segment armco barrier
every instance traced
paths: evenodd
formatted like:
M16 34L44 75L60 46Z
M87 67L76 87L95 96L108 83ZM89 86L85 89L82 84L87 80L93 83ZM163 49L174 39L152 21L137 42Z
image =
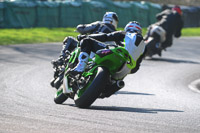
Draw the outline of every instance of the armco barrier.
M39 27L59 27L59 23L60 7L60 3L56 2L39 2L35 3L37 4L37 22L36 26Z
M148 21L149 17L149 7L146 5L142 3L138 2L131 2L132 8L132 12L133 12L135 16L136 17L132 19L135 20L139 22L141 22L139 23L143 26L141 27L147 27L149 24L149 19Z
M36 4L31 2L32 3L26 2L4 2L5 7L4 8L4 23L5 28L22 28L35 27L37 15L36 17Z
M147 2L137 2L133 1L129 2L113 2L109 0L95 0L88 2L55 2L41 1L29 0L31 1L0 2L0 28L19 28L42 27L74 27L80 24L84 24L102 20L102 18L106 11L112 11L117 13L119 18L119 22L118 26L123 27L130 21L135 20L141 23L142 27L147 27L156 21L156 17L155 17L157 13L161 12L162 8L160 5ZM200 26L200 7L183 7L183 12L184 12L183 16L185 27L196 27Z
M184 26L187 27L199 27L200 25L200 7L182 7L183 9L183 16Z
M127 3L119 2L115 2L112 4L113 5L109 7L110 10L116 12L119 18L119 21L118 26L120 27L124 27L128 22L133 20L134 16L134 14L131 9L132 9L131 5Z
M4 26L4 3L0 3L0 28L3 28Z
M90 23L96 21L101 21L103 16L108 9L106 5L107 4L105 4L101 2L95 1L91 1L93 2L83 2L82 10L83 20L82 22L85 23Z
M156 16L155 15L160 12L162 11L162 6L158 4L147 2L142 3L145 4L149 7L148 14L148 22L149 20L148 24L152 24L152 23L156 22Z
M78 25L79 24L81 23L79 22L83 22L83 15L81 14L82 10L82 3L78 2L62 2L60 5L60 18L59 16L60 27L74 27Z

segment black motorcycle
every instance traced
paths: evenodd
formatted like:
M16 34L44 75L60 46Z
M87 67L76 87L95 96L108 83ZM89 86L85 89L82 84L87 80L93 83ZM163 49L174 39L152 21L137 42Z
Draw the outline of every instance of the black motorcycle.
M145 57L152 57L153 55L157 55L161 56L161 54L162 50L166 50L162 47L162 42L164 42L166 37L166 33L164 29L162 27L158 26L153 26L149 28L147 34L145 38L145 41L144 41L146 45L147 53L146 51Z

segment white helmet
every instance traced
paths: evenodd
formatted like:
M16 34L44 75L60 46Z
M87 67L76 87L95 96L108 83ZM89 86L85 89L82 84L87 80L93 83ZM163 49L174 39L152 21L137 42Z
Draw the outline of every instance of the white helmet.
M102 19L103 23L107 23L112 24L116 29L117 27L118 21L118 17L116 13L114 12L106 12L103 17L103 21Z
M141 34L142 34L142 29L140 25L137 21L132 21L130 22L126 25L124 29L126 33L127 32L137 32Z

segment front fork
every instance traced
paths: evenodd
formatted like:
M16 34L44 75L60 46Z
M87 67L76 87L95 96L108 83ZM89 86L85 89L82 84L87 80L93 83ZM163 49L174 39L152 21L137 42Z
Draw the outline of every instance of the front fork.
M68 83L68 78L69 77L65 76L63 82L63 92L64 94L68 94L73 92L71 88L69 88Z

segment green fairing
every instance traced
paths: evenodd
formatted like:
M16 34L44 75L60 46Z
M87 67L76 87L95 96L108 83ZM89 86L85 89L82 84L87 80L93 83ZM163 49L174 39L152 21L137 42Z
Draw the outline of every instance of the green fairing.
M57 96L61 94L63 92L62 88L61 90L58 90L56 94Z
M85 71L82 75L83 77L88 78L88 77L90 78L88 83L82 88L79 88L74 98L75 99L80 98L85 91L91 84L95 77L97 73L97 68L101 66L102 68L102 66L108 69L109 72L111 76L120 70L124 63L127 63L127 67L130 69L134 68L136 64L135 63L135 62L129 54L127 50L123 47L118 47L114 48L108 49L103 49L96 52L94 60L90 59L88 60L94 64L90 66L91 68ZM78 57L80 53L80 48L77 48L72 54L70 60L69 59L69 64L72 63L76 62L75 61ZM66 74L64 78L68 78L68 74L67 76ZM65 70L69 69L68 68L68 64L66 68ZM59 91L57 94L58 95Z
M137 60L136 62L130 55L130 63L127 64L127 66L130 70L131 69L135 68L136 64Z
M76 56L72 58L74 60L71 61L70 59L70 63L74 63L76 59L77 58L78 58L80 51L80 49L78 48L73 52L73 56Z
M69 62L65 68L65 71L68 69L69 63L74 63L76 59L77 58L78 58L80 52L80 48L76 48L76 49L73 53L72 51L71 58L70 57Z
M129 54L127 50L126 50L122 47L116 47L118 48L109 49L113 52L109 52L112 54L104 54L106 55L102 57L98 54L95 55L95 61L94 59L95 65L94 67L87 72L84 72L82 75L85 77L92 76L92 77L89 83L83 88L78 90L77 94L77 98L81 96L88 87L89 87L93 80L95 76L97 71L96 71L99 66L103 66L107 68L108 68L109 71L111 75L115 74L120 69L122 65L128 61L132 62L129 60L132 59ZM100 52L100 53L107 50L103 49L98 51ZM131 63L133 67L133 65L131 62L130 65Z
M95 63L100 66L104 66L109 69L110 74L112 75L116 73L124 63L128 61L128 62L132 62L132 59L128 52L125 48L121 47L116 47L118 48L114 48L110 50L114 53L104 56L105 57L101 57L97 54L96 53L95 59ZM134 64L136 63L132 63L131 66L134 67Z

